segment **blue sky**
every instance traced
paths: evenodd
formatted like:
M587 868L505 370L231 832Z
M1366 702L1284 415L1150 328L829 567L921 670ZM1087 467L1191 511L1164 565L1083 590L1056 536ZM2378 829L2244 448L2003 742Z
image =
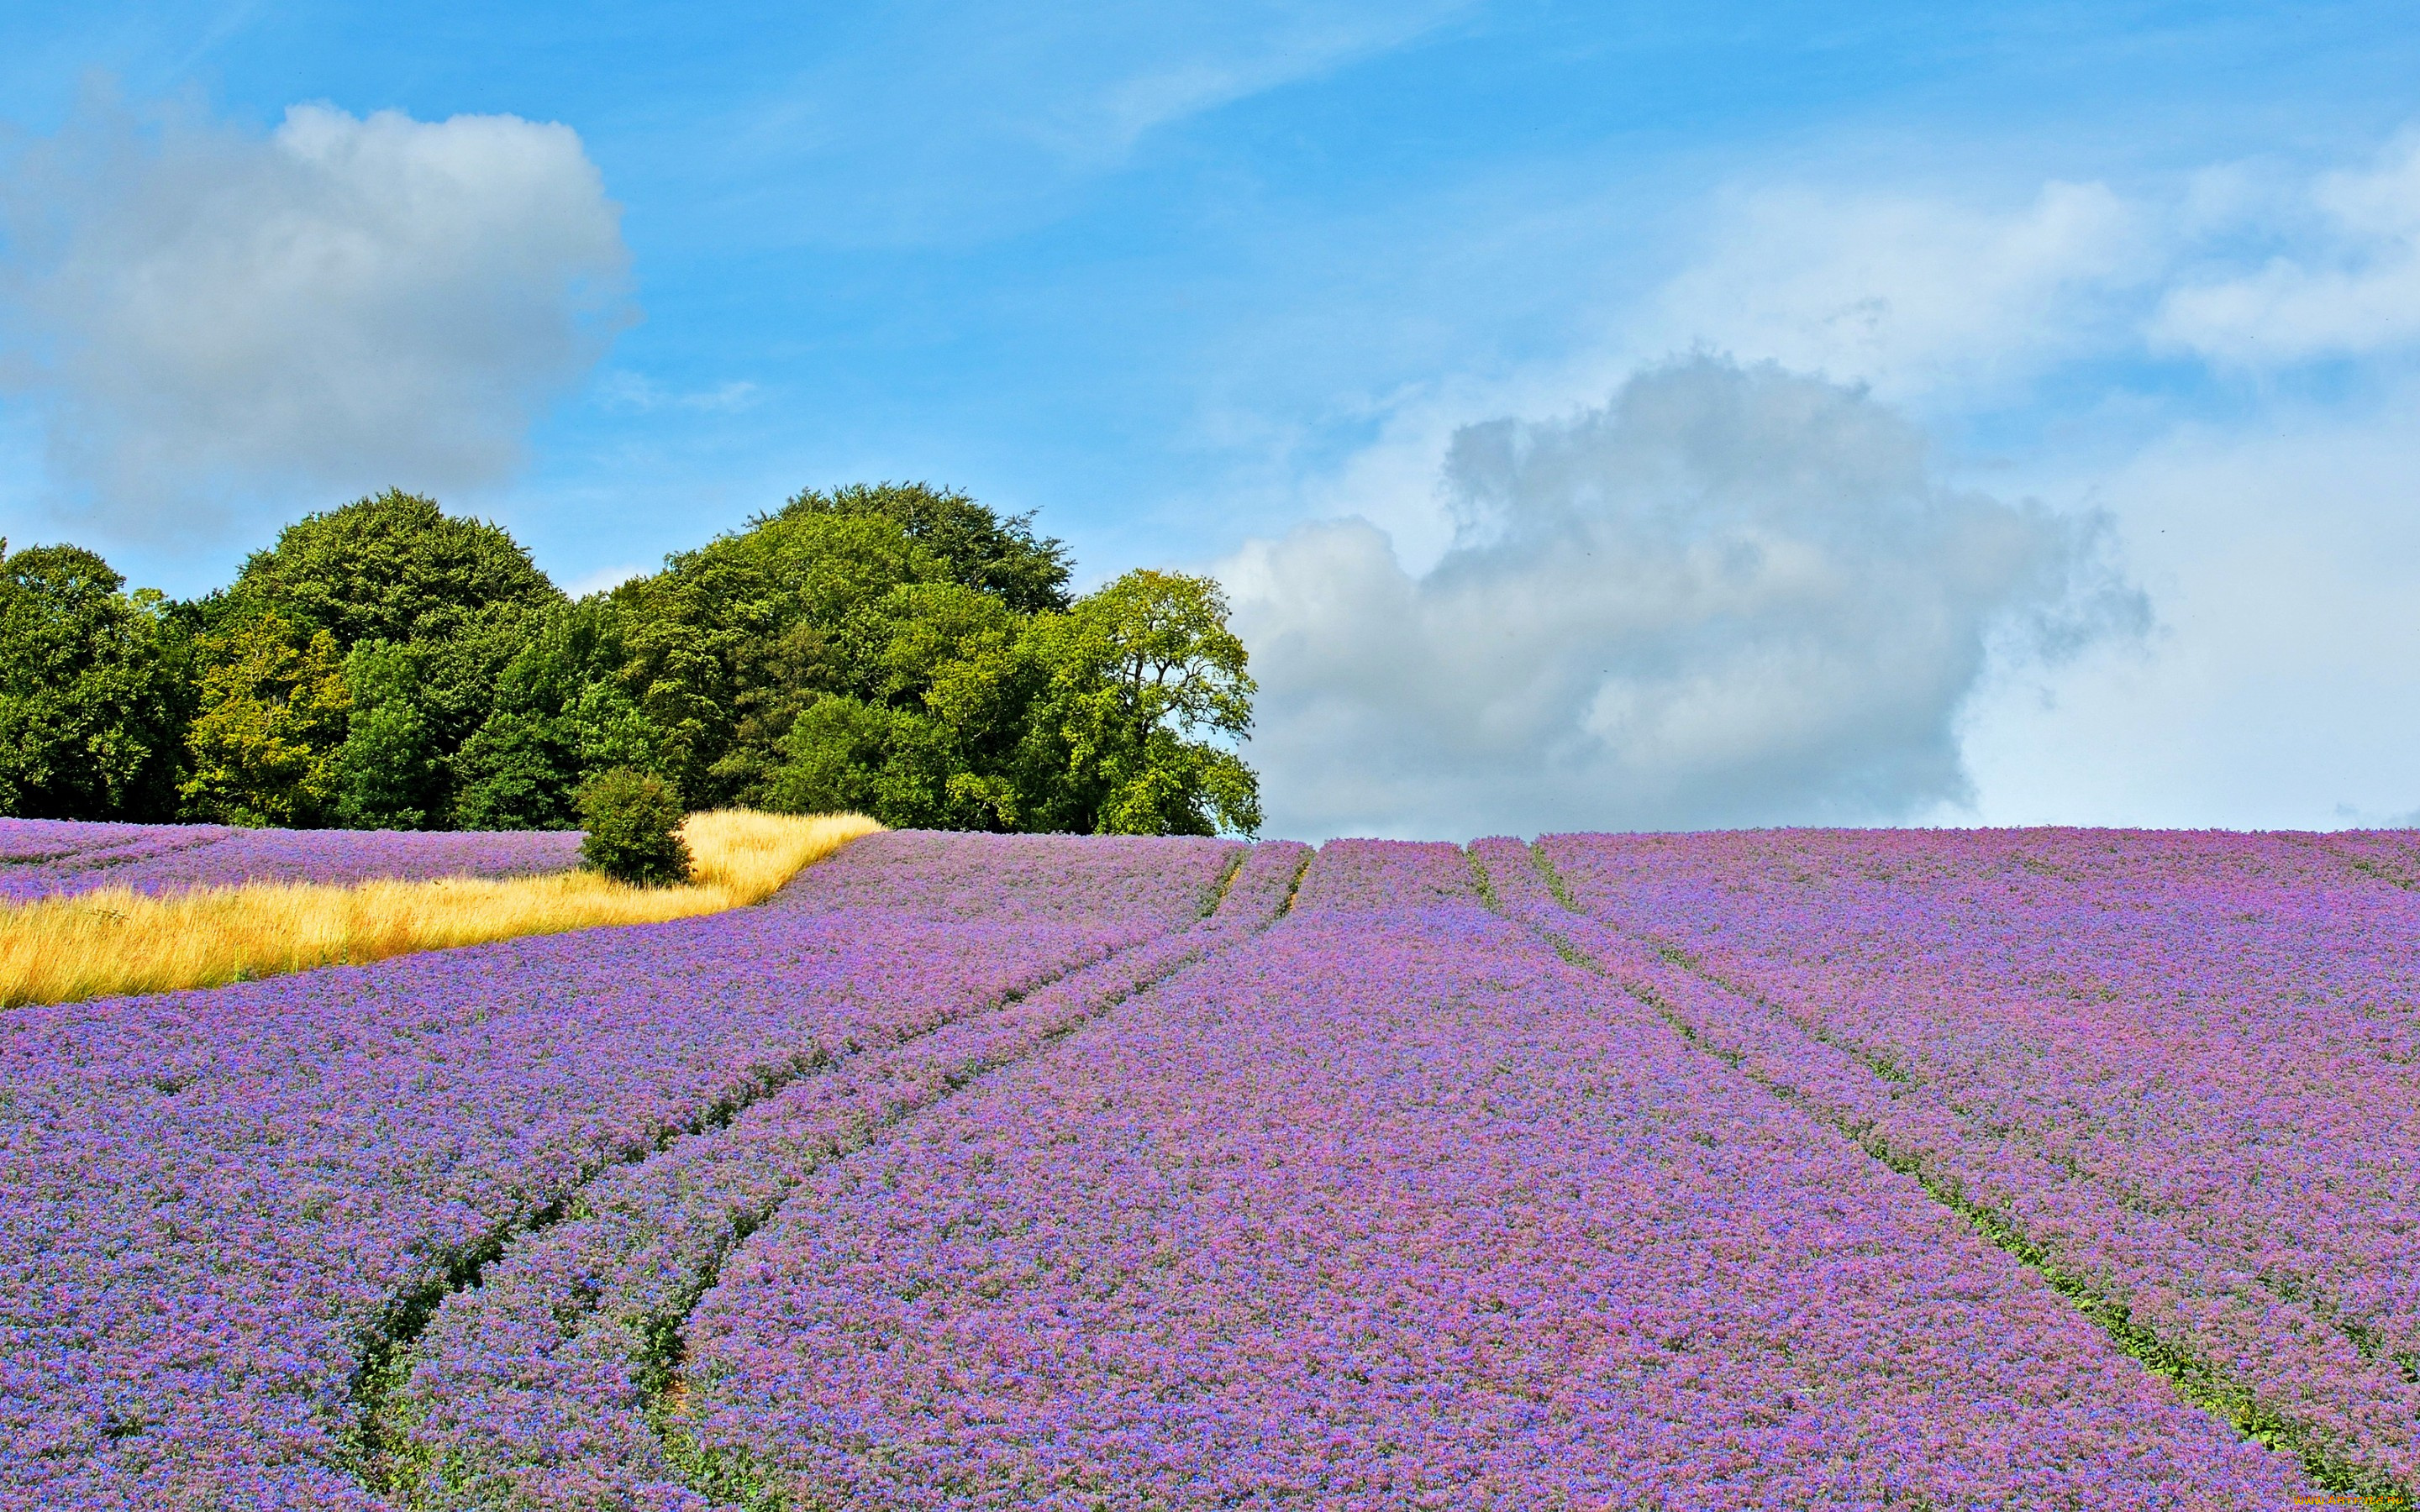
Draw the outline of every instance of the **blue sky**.
M794 7L15 6L0 15L0 532L96 544L137 579L186 594L212 586L285 518L394 481L505 522L566 585L648 565L806 485L909 476L959 485L1067 538L1091 581L1140 563L1205 567L1227 579L1270 685L1260 748L1280 826L1302 833L1793 821L2376 824L2420 810L2412 610L2413 238L2420 235L2420 31L2399 7L2047 6L908 6L802 20ZM1552 580L1559 605L1492 663L1455 649L1536 597L1579 539L1655 572ZM1785 378L1858 396L1832 424L1926 455L1914 472L1836 454L1782 417L1831 400ZM341 280L245 271L297 213L362 260ZM1452 466L1457 440L1491 422L1569 468ZM1688 605L1645 606L1714 548L1760 552L1765 579L1704 578ZM1776 448L1747 499L1705 469L1753 447ZM566 127L568 135L430 133L464 116ZM471 187L389 214L404 174ZM1655 386L1689 352L1731 375ZM1508 703L1507 676L1557 669Z

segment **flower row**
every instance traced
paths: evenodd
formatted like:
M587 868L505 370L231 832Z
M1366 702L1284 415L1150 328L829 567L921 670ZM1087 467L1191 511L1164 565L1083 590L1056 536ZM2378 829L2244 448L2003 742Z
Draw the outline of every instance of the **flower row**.
M0 818L0 903L22 903L121 886L147 894L267 882L352 884L378 879L423 880L455 876L503 877L565 871L577 864L581 834L556 831L453 832L246 829L211 825L147 825Z
M2420 1483L2420 1026L2407 1007L2420 993L2420 900L2377 873L2403 849L2394 839L2021 830L1940 835L1787 832L1676 837L1552 837L1539 846L1586 912L1614 929L1555 927L1699 1032L1962 1195L2240 1396L2236 1410L2348 1473ZM1517 885L1526 857L1492 868Z
M697 1486L725 1502L841 1508L2031 1506L2276 1506L2307 1489L2291 1461L2243 1441L2119 1351L2047 1285L1907 1179L1674 1031L1649 1008L1482 907L1466 857L1453 847L1357 842L1327 847L1280 925L809 1176L726 1263L690 1319L662 1414Z
M649 1420L680 1322L737 1242L763 1223L811 1171L1164 979L1247 938L1277 917L1309 850L1282 841L1252 848L1214 915L1189 930L1151 939L1016 999L879 1051L869 1051L832 1074L800 1082L746 1110L726 1128L690 1135L588 1186L566 1219L518 1243L471 1288L448 1298L419 1342L383 1432L404 1497L416 1507L511 1505L521 1509L705 1506Z
M531 938L202 992L20 1010L0 1027L0 1506L371 1505L354 1473L358 1373L510 1237L557 1213L589 1182L774 1095L1191 923L1206 911L1239 848L1214 841L1052 841L906 834L868 838L809 872L765 906L669 924Z

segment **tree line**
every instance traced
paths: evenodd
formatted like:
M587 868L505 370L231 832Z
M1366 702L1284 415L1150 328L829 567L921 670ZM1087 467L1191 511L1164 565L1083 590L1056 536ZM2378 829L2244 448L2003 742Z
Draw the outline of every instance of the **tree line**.
M1255 833L1261 823L1257 778L1233 748L1249 728L1254 686L1216 582L1142 569L1077 597L1063 544L955 490L885 484L807 492L642 577L576 600L560 592L504 530L396 490L302 518L246 560L231 585L189 602L134 590L97 553L68 544L0 551L0 811L14 816L390 828L573 828L582 789L611 771L659 777L690 810L737 805L792 813L856 810L894 826L1094 833Z

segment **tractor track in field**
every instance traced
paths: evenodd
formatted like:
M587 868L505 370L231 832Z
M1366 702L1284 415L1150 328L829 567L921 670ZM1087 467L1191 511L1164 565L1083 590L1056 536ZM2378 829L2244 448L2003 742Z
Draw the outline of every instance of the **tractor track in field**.
M799 1182L823 1165L854 1153L902 1124L921 1117L972 1083L1042 1052L1112 1010L1190 966L1225 953L1275 924L1293 901L1314 854L1307 847L1290 871L1283 901L1265 918L1216 930L1250 853L1241 851L1213 886L1193 925L1077 962L908 1037L844 1056L805 1057L618 1160L598 1163L538 1211L499 1228L448 1257L440 1275L394 1300L359 1353L343 1467L367 1489L405 1505L418 1504L409 1474L415 1454L401 1401L425 1334L449 1298L480 1287L494 1266L581 1214L582 1196L617 1174L635 1171L686 1138L715 1135L785 1089L872 1061L949 1057L929 1047L953 1034L992 1026L1021 1005L1096 972L1113 979L1053 1026L1015 1044L1007 1055L958 1064L940 1073L931 1094L883 1109L793 1168L773 1198L755 1207L737 1210L696 1276L639 1322L642 1348L631 1363L641 1399L640 1412L670 1464L696 1489L712 1496L717 1475L686 1445L669 1409L676 1407L683 1329L695 1305L714 1288L729 1257L776 1213ZM1118 982L1121 962L1142 966L1129 981ZM564 1319L566 1338L579 1325L578 1310Z
M1960 1180L1922 1157L1894 1145L1874 1120L1776 1081L1751 1063L1747 1054L1717 1043L1657 994L1622 981L1573 940L1504 906L1476 848L1466 850L1488 906L1575 966L1651 1009L1687 1043L1834 1131L1963 1221L1972 1230L2037 1275L2119 1350L2168 1382L2187 1402L2228 1424L2244 1437L2294 1458L2322 1489L2382 1507L2420 1506L2420 1495L2390 1473L2345 1454L2320 1431L2280 1412L2193 1348L2135 1319L2130 1306L2025 1232L2009 1215L1968 1196ZM1889 1083L1912 1088L1915 1079L1895 1062L1814 1031L1786 1010L1721 978L1668 943L1583 914L1546 856L1531 844L1524 852L1558 904L1577 918L1630 937L1675 968L1766 1011L1776 1026L1841 1053ZM2332 1318L2329 1324L2351 1338Z
M540 1206L509 1216L476 1239L440 1254L435 1274L390 1298L354 1352L355 1367L348 1392L349 1414L336 1435L340 1450L336 1464L369 1489L389 1496L398 1491L395 1399L409 1374L419 1340L447 1298L479 1287L487 1273L514 1247L556 1227L574 1212L582 1194L616 1173L644 1165L682 1140L724 1131L746 1111L807 1078L833 1072L876 1051L901 1049L964 1022L1004 1009L1078 973L1155 944L1160 938L1087 956L883 1046L802 1053L716 1098L693 1117L665 1125L651 1139L586 1167ZM1222 904L1245 857L1240 851L1211 889L1199 918L1207 918Z
M489 1270L518 1244L556 1227L573 1212L582 1193L618 1171L644 1165L683 1139L714 1134L727 1128L747 1110L808 1077L833 1072L872 1052L860 1047L842 1054L820 1051L802 1054L712 1101L694 1117L663 1126L648 1142L585 1168L540 1207L509 1217L477 1239L440 1255L437 1274L390 1299L358 1350L350 1396L352 1421L341 1438L347 1448L345 1467L370 1489L386 1494L394 1491L391 1399L407 1373L418 1340L447 1297L478 1287ZM1113 959L1123 951L1112 950L1069 965L883 1047L901 1048L977 1016L1007 1007L1079 971Z
M675 1306L648 1320L649 1353L639 1362L643 1412L665 1456L690 1489L712 1500L743 1504L752 1509L783 1507L787 1504L768 1484L760 1469L740 1456L700 1444L680 1421L680 1375L686 1353L684 1334L696 1306L719 1284L722 1270L740 1243L776 1214L779 1204L736 1230L693 1288L685 1288ZM908 1108L873 1128L852 1148L834 1149L814 1166L799 1173L801 1180L820 1166L872 1148L882 1136L927 1114L968 1086L1040 1055L1124 1005L1153 991L1175 976L1226 956L1261 936L1289 915L1316 853L1306 849L1292 873L1282 900L1271 917L1175 959L1148 978L1107 995L1066 1022L1042 1033L1015 1055L951 1080L944 1095ZM1241 866L1242 857L1222 882L1207 923L1226 903Z

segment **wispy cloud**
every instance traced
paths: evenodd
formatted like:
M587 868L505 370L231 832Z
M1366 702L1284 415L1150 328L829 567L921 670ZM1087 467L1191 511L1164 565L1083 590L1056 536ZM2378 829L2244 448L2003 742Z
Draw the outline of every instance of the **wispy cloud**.
M1149 132L1276 88L1310 80L1355 62L1416 41L1475 8L1467 0L1431 0L1424 4L1370 8L1225 8L1192 18L1192 24L1130 36L1130 50L1070 98L1036 118L1036 136L1072 163L1104 168L1124 162Z
M2310 186L2295 251L2271 258L2256 270L2195 278L2166 294L2151 324L2154 340L2235 368L2261 368L2321 359L2361 356L2420 345L2420 131L2407 131L2369 167L2321 174Z
M1127 166L1151 136L1250 98L1327 74L1417 41L1477 10L1475 0L1421 0L1395 7L1343 0L1308 5L1187 3L1143 7L1094 3L997 11L943 4L888 13L878 46L865 40L731 111L712 125L714 167L730 216L758 236L778 224L788 237L831 245L957 244L1048 220L1085 184ZM869 106L895 99L913 107Z
M683 411L705 413L729 413L752 408L762 397L757 384L744 380L730 380L710 388L683 391L668 390L641 373L616 369L599 376L595 389L599 402L611 409L633 412Z

